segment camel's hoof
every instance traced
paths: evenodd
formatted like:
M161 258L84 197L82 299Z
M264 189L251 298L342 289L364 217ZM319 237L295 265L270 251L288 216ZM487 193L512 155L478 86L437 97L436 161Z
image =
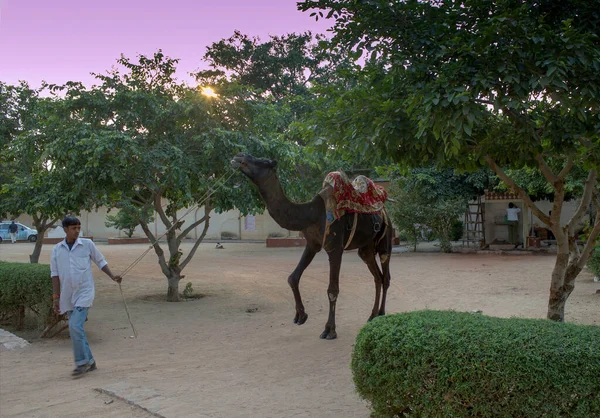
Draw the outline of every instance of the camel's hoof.
M308 317L308 314L304 313L300 314L297 313L293 321L295 324L300 325L304 324L306 321Z
M322 339L332 340L337 338L337 334L336 331L331 331L325 330L320 336L321 340Z

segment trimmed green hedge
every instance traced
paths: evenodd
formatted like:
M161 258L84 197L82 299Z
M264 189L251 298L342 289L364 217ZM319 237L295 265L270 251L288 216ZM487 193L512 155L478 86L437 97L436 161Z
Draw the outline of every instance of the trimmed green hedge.
M50 276L50 266L43 264L15 263L8 262L0 262L0 314L4 315L18 312L21 307L31 310L37 314L39 323L42 324L46 322L52 306L52 282Z
M425 417L600 417L600 327L560 323L547 320L517 319L504 319L475 314L444 311L420 311L376 318L364 326L357 337L351 364L355 385L360 396L370 402L376 417L416 416Z
M590 256L588 260L587 265L589 269L596 277L600 277L600 245L596 245Z

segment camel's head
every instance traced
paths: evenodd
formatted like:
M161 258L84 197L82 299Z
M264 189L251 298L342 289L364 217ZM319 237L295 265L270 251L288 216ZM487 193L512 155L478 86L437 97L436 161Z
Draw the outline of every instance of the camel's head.
M266 177L273 172L277 164L276 161L264 158L256 158L248 154L240 153L235 156L231 161L231 165L235 168L239 168L242 172L244 174L254 181L260 180Z

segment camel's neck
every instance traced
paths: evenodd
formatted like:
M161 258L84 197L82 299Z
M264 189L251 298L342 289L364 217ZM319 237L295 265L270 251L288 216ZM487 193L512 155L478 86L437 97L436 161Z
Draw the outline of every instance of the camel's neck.
M256 183L259 189L260 194L266 203L269 213L276 222L283 228L296 231L301 231L319 222L321 216L324 216L324 205L320 196L317 195L311 202L301 203L293 203L288 199L283 190L275 172L274 172L266 178Z

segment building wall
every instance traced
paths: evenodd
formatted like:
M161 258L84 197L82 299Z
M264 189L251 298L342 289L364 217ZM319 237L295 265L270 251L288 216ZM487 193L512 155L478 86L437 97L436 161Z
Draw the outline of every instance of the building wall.
M210 214L209 227L205 239L214 239L219 240L224 239L265 240L269 237L275 236L280 237L297 237L300 233L296 231L289 231L279 226L266 211L262 214L254 215L254 222L242 216L238 210L232 210L222 213L217 213L213 211ZM78 216L82 224L82 235L91 236L97 239L105 239L117 237L127 237L124 232L104 225L107 214L113 215L118 211L114 208L109 212L105 207L90 212L84 211ZM180 210L177 215L177 219L184 220L181 229L186 228L204 216L204 207ZM154 221L150 226L155 237L162 237L166 232L166 227L155 213ZM201 223L188 234L189 239L195 240L201 236L205 223ZM27 215L22 215L15 220L29 226L34 226L31 217ZM146 237L140 226L135 229L133 236ZM60 227L60 221L56 224Z
M531 226L547 228L544 223L537 218L525 205L523 201L519 199L508 199L504 200L493 200L485 202L485 241L489 244L495 239L508 241L508 230L507 226L499 225L495 225L495 219L503 219L509 202L513 202L517 207L521 208L519 220L519 229L522 237L521 241L524 242L524 237L529 236ZM579 200L571 200L563 203L563 208L561 214L561 225L566 225L578 208ZM546 200L534 202L537 207L547 215L552 208L553 202Z

